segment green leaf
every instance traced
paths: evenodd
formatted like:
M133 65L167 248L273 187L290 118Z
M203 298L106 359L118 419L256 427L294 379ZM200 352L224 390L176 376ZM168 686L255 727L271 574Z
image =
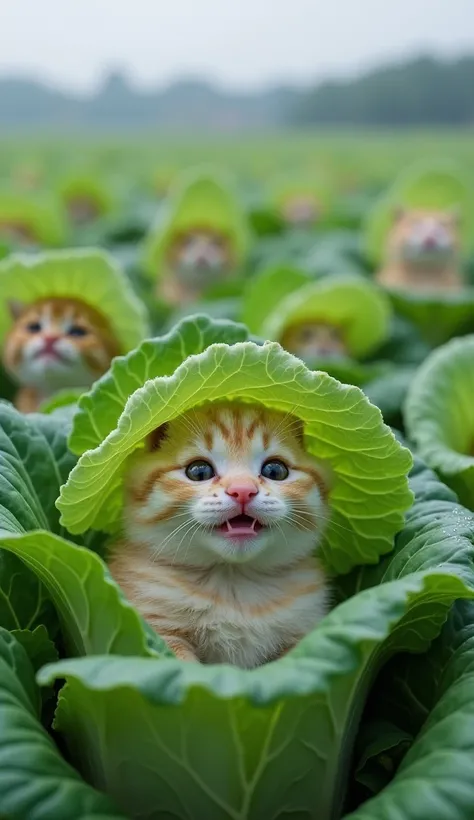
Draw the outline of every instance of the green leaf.
M167 815L178 818L205 817L209 820L259 820L263 817L307 816L323 820L339 817L358 719L375 670L397 650L424 651L439 631L440 621L432 616L435 603L446 614L454 599L473 595L458 577L439 573L419 573L362 592L334 610L286 658L255 670L241 670L228 666L208 666L171 660L106 657L64 661L45 667L37 677L42 685L64 677L68 684L61 691L55 726L62 733L75 764L89 782L109 793L126 814L145 820Z
M407 433L428 465L438 473L458 494L461 500L470 508L474 509L474 417L472 399L474 388L474 335L453 340L430 355L423 366L419 369L408 394L404 414Z
M62 632L68 653L74 656L111 653L142 656L153 655L159 652L170 654L159 637L146 628L137 612L124 598L115 582L109 577L106 566L99 557L89 550L75 545L50 533L39 531L21 536L4 536L0 541L2 547L21 559L43 584L58 613ZM149 646L151 633L154 637L153 645Z
M18 820L119 820L125 817L115 810L111 800L81 780L76 771L62 759L52 740L40 724L38 716L38 692L35 685L33 669L23 648L14 637L4 630L0 630L0 817Z
M464 580L467 585L474 586L474 516L458 503L455 496L420 459L416 459L410 475L410 485L415 497L413 505L407 513L404 527L396 537L394 552L382 558L376 566L358 566L348 575L334 580L340 598L350 597L361 590L403 577L408 573L441 570L455 574Z
M75 407L84 390L80 389L74 390L63 390L56 393L50 398L42 402L39 408L39 412L49 415L50 414L57 410L65 408L72 408L72 412L75 412Z
M128 457L143 441L147 434L165 422L206 401L242 400L296 415L304 422L307 450L329 464L333 475L331 494L332 516L325 539L328 560L337 572L346 572L357 563L373 563L393 546L393 535L403 526L404 513L413 500L407 482L407 473L411 465L411 453L400 446L389 429L382 422L380 411L371 405L359 388L344 386L324 373L309 372L302 362L284 351L276 343L260 346L248 342L231 345L213 345L200 355L190 356L172 375L149 380L130 397L116 427L96 449L85 452L62 488L57 504L62 514L61 521L72 532L79 533L90 527L115 529L119 521L123 496L121 484ZM70 444L77 451L91 442L73 430ZM118 403L113 393L110 398L111 412L116 417ZM92 395L89 406L95 407Z
M55 503L60 487L66 480L77 459L67 450L67 427L54 419L36 415L24 416L7 404L0 403L0 547L5 537L17 537L26 532L39 529L50 530L59 534L63 533ZM44 622L54 631L55 616L48 595L36 576L28 571L18 559L4 550L0 550L0 625L10 629L31 629Z
M34 630L12 630L11 634L22 647L25 651L35 672L36 672L43 666L58 660L58 653L54 643L50 639L45 626L41 624Z
M245 290L242 311L242 320L253 333L259 333L268 314L272 313L282 299L300 287L311 282L311 278L307 273L287 264L278 264L265 268L250 279Z
M157 338L144 341L137 349L126 356L116 358L107 374L97 381L90 392L81 397L74 421L74 427L70 442L71 449L78 455L99 445L115 427L124 409L130 395L144 384L147 380L172 375L175 370L188 356L200 353L213 343L224 342L231 344L247 340L248 332L244 325L225 320L213 320L207 316L198 314L184 319L165 335Z
M365 786L373 793L378 793L392 778L397 765L413 742L413 737L410 733L387 721L379 720L368 725L363 733L363 737L358 739L358 745L363 745L363 752L359 760L355 774L356 780Z
M407 366L400 366L375 378L364 385L364 392L372 403L379 407L381 411L385 422L394 426L401 426L402 411L409 388L416 372L416 368L410 365Z
M465 288L458 292L425 294L404 290L387 289L393 307L396 313L412 322L418 329L423 339L431 345L439 345L446 341L454 335L474 329L474 288Z
M351 820L390 820L401 817L411 820L470 820L474 803L474 702L472 695L474 684L474 607L470 604L457 605L440 638L433 645L422 665L418 663L411 669L413 658L402 664L402 670L392 667L392 673L398 674L398 680L385 680L385 685L391 687L390 698L398 712L404 700L408 708L425 697L424 683L427 678L426 672L431 673L432 680L428 680L430 696L435 705L428 701L429 714L418 736L403 760L392 782L377 796L346 817ZM381 689L382 699L387 690Z

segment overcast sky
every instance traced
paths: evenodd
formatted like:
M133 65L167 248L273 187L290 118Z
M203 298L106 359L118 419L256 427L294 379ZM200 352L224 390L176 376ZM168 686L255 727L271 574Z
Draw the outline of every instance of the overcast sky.
M149 86L164 83L181 75L200 75L236 87L247 87L282 81L312 82L333 74L342 75L369 67L378 62L423 51L451 55L474 50L474 0L0 0L0 75L13 74L31 75L80 90L93 88L107 69L119 67L127 70L136 84Z

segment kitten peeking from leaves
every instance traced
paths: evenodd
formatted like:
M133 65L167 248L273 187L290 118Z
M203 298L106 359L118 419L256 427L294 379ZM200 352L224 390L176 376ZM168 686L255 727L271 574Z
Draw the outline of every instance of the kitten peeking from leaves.
M460 253L459 216L455 209L440 211L413 209L398 209L394 212L392 227L386 239L385 263L377 277L380 284L392 288L401 288L420 292L460 290L462 285Z
M306 321L286 328L280 342L284 348L295 355L304 359L312 357L339 359L348 356L349 352L343 336L343 330L337 326L319 321Z
M302 423L293 416L248 405L226 403L193 410L155 430L147 439L145 448L133 456L126 482L122 540L113 547L110 571L131 602L166 641L179 658L210 663L232 663L248 669L282 656L316 625L326 612L328 595L326 575L313 554L320 543L330 514L328 495L330 484L328 469L304 450Z
M20 386L14 402L21 412L35 412L46 401L62 390L86 390L109 368L113 358L137 345L147 333L146 311L131 290L123 274L108 254L94 250L68 250L26 256L13 254L0 264L0 337L2 362L5 369Z
M35 411L42 402L61 389L90 387L97 378L107 370L113 358L120 353L119 344L107 320L97 310L78 300L63 298L42 299L31 305L10 300L9 307L14 324L6 338L3 355L3 362L6 370L20 385L15 400L16 408L26 413Z
M171 304L180 304L197 301L206 288L230 278L234 271L234 262L230 240L223 233L207 228L197 228L177 235L171 243L167 256L168 269L161 284L161 295Z

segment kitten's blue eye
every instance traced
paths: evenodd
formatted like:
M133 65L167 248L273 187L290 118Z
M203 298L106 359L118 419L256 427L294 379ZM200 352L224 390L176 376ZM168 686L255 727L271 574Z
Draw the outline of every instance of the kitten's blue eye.
M31 321L33 322L29 322L26 326L26 330L30 333L37 333L41 332L42 328L42 326L40 322L36 321Z
M187 467L185 473L188 478L193 481L205 481L209 480L215 476L215 470L209 462L202 460L197 460L190 463Z
M83 337L87 335L89 331L85 328L79 325L73 325L69 328L68 333L69 336L79 337Z
M261 475L266 478L275 481L282 481L289 477L289 469L283 461L278 459L273 459L264 463L261 470Z

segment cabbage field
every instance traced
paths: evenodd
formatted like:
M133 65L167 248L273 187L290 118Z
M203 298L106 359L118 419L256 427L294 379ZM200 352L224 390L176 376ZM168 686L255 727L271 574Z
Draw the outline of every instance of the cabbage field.
M0 792L0 819L14 820L474 820L474 145L471 134L446 133L294 135L181 139L126 138L3 140L0 156ZM152 431L203 403L229 401L252 403L296 416L303 424L305 448L331 467L330 518L320 553L331 579L331 609L316 628L283 657L254 669L180 661L126 598L107 569L108 547L120 531L126 468ZM113 353L94 377L51 379L47 368L33 381L19 353L9 354L13 332L25 309L50 299L88 305L113 336ZM22 331L41 334L41 320L29 318ZM32 403L27 412L18 399L22 390ZM87 331L75 328L73 341L79 345Z

